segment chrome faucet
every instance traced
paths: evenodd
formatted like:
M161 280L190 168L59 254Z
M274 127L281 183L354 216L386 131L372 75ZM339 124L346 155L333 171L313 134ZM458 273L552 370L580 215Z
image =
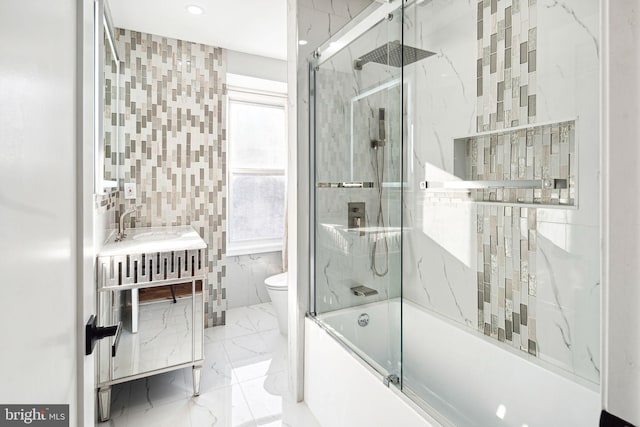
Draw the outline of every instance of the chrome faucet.
M137 206L134 206L134 207L127 210L123 213L120 215L119 224L119 231L116 238L116 241L120 241L124 239L126 237L125 230L125 226L124 221L126 216L130 214L134 214L137 210Z

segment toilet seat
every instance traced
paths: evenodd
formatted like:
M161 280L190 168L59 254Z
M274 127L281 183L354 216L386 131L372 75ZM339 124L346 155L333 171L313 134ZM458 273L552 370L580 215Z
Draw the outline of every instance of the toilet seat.
M287 282L287 272L283 273L268 277L265 281L265 286L269 289L276 291L284 291L288 289Z

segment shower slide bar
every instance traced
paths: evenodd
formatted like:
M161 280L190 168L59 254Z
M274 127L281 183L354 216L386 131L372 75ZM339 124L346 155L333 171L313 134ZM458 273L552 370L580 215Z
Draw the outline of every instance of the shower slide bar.
M420 181L420 189L425 190L437 189L460 190L486 189L499 188L532 189L564 189L568 188L568 179L535 179L533 180L519 180L467 181L447 181L443 182L425 181Z
M320 182L316 184L316 188L373 188L375 183L371 182Z

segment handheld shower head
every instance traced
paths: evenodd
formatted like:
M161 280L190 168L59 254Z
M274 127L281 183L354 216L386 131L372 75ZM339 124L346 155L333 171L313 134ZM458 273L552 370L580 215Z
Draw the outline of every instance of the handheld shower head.
M379 148L384 147L385 143L386 136L385 125L385 108L378 108L378 138L371 141L371 146L375 149Z

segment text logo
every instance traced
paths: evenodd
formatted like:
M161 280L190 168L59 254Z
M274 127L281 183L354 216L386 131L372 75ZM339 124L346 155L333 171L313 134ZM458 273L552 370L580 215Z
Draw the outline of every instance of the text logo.
M30 426L47 427L69 427L69 405L28 405L0 405L0 427Z

